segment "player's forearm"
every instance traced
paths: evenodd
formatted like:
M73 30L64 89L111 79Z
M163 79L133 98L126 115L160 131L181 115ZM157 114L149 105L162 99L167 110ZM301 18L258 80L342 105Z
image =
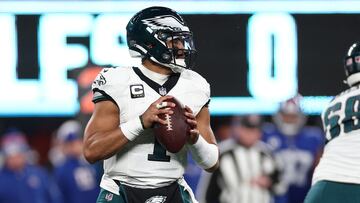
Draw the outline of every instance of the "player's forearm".
M191 152L193 158L199 166L208 172L213 172L217 169L219 164L218 161L219 153L218 148L216 144L208 143L200 134L197 142L192 145L190 143L189 148Z
M84 144L84 155L87 161L91 163L93 163L97 161L106 159L112 156L118 152L127 144L129 140L125 137L119 127L116 129L111 131L105 132L95 132L91 134L87 134L85 135Z

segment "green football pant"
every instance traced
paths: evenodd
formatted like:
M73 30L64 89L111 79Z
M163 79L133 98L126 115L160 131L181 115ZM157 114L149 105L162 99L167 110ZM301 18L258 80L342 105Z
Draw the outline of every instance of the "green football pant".
M136 193L127 192L124 186L120 184L119 187L119 195L114 194L109 191L102 189L101 190L97 199L96 203L134 203L143 202L145 201L134 200L140 198L141 200L142 193L134 194ZM168 197L169 201L174 202L172 201L186 203L190 203L192 202L191 198L189 194L182 185L178 185L176 182L176 193L178 194L172 194L175 196L170 197L169 195ZM144 196L143 198L150 198L145 196ZM155 191L159 189L154 189ZM143 192L146 193L146 191ZM156 197L158 196L153 196Z
M319 181L314 185L312 186L307 195L305 199L304 203L360 203L360 184L343 183L330 181Z

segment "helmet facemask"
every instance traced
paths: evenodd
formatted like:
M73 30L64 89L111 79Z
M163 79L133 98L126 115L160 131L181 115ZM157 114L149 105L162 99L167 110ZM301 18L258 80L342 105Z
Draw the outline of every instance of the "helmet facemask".
M280 132L287 136L292 137L296 136L304 125L306 121L306 119L305 115L299 112L300 113L290 113L278 112L274 117L273 119Z
M176 73L182 72L183 69L189 69L193 68L196 56L196 50L193 41L191 32L168 32L160 30L155 36L156 40L157 38L161 44L160 46L164 46L166 50L162 53L161 58L163 60L157 60L154 56L149 58L160 64L169 68ZM153 48L157 50L159 48L155 47Z
M360 82L360 55L356 55L358 56L350 56L345 59L345 73L347 77L347 81L346 81L349 86L352 86Z
M298 95L285 101L280 103L279 109L277 113L273 116L273 120L275 124L280 132L287 136L292 137L296 136L300 131L306 122L306 117L301 109L300 102L301 97L302 96Z

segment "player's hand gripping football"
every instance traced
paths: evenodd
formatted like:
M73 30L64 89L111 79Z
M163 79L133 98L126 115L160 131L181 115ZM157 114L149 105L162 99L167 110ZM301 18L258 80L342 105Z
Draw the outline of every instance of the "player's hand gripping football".
M166 107L175 107L175 104L171 102L163 102L168 99L173 98L172 96L167 95L162 97L161 97L151 104L148 108L141 116L142 122L143 122L143 126L144 128L148 128L152 127L155 123L156 122L165 125L167 124L167 121L160 118L159 117L158 115L161 114L173 114L173 112L171 109Z
M196 143L199 137L200 132L199 131L197 128L197 122L192 110L187 106L185 106L185 115L187 118L187 122L190 126L190 130L189 137L187 142L190 144L192 144Z

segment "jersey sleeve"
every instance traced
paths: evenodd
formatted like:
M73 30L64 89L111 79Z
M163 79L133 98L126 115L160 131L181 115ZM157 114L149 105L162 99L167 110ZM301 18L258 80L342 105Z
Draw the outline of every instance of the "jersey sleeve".
M210 103L211 98L210 100L211 93L210 86L210 85L205 79L204 90L204 97L205 105L204 103L203 107L209 107Z
M195 72L192 72L191 79L192 77L191 85L192 83L193 89L196 89L196 96L195 94L193 98L190 99L196 100L196 104L193 110L195 115L197 115L203 107L209 107L210 101L211 90L210 85L206 80L205 78L204 78L199 74Z
M117 105L119 107L118 103L117 98L121 97L121 92L123 92L124 85L127 81L128 75L125 71L121 71L122 68L117 67L114 67L110 68L103 68L97 76L94 81L92 85L93 97L92 102L97 103L103 101L110 101Z
M199 75L198 74L199 79L199 83L200 87L199 87L203 94L202 97L203 97L204 105L202 106L209 106L210 101L211 91L210 85L206 80L206 79Z
M210 90L210 86L208 82L203 78L201 90L201 94L199 95L201 100L199 111L204 107L205 107L209 108L210 104L210 94L211 96ZM198 113L197 111L196 115Z

